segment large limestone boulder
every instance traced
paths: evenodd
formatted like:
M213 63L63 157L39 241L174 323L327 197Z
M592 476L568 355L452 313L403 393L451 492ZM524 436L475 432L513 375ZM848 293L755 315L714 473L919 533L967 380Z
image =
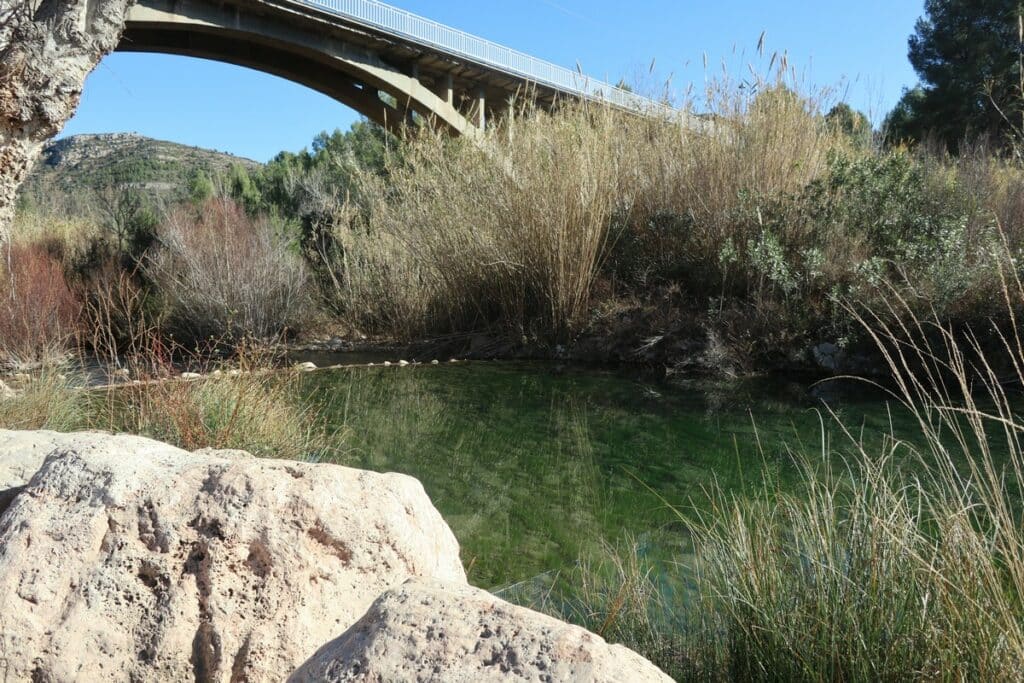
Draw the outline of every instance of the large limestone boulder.
M322 644L355 622L381 592L414 576L465 582L455 539L415 479L399 475L382 475L335 466L264 460L217 452L190 453L141 438L86 433L65 437L2 432L0 450L8 462L22 454L26 468L46 451L38 470L0 516L0 655L8 680L166 680L243 681L282 680Z
M443 681L450 683L520 680L626 683L671 682L670 678L648 661L623 646L609 644L595 634L525 608L509 604L484 591L462 584L414 579L381 595L362 619L334 641L327 644L289 678L289 683L409 681Z

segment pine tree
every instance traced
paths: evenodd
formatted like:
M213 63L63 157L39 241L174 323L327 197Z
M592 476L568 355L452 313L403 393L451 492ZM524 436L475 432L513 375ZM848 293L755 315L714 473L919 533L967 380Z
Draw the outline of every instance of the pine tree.
M965 139L987 137L996 142L1004 141L1008 133L1019 126L1022 114L1020 21L1024 7L1022 0L927 0L925 4L926 15L918 20L914 33L909 40L909 59L921 81L920 87L906 90L900 102L887 119L888 138L891 142L906 139L921 140L932 135L953 151Z

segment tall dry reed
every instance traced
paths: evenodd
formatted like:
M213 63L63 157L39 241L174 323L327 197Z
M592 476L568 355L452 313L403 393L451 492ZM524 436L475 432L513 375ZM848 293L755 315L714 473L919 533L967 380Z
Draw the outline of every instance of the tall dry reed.
M559 341L576 335L591 319L596 282L609 272L639 291L670 277L695 286L695 300L719 292L727 264L721 258L726 246L742 253L768 227L754 218L776 198L795 193L826 171L828 155L851 144L823 121L815 105L779 83L765 84L754 98L724 88L712 94L714 111L695 127L680 121L641 117L594 105L568 105L553 113L520 109L473 142L422 133L409 139L385 176L358 173L344 205L335 211L331 248L318 252L331 274L329 299L355 327L408 337L502 327L517 339L523 335ZM803 233L779 237L787 244L808 239Z
M337 222L338 260L330 266L339 274L334 299L355 322L409 335L469 330L500 324L518 334L539 333L559 338L576 329L587 314L593 282L605 252L608 224L616 205L617 164L613 151L617 117L600 109L575 116L550 116L533 112L494 131L480 144L423 134L409 146L386 180L366 174L358 180L359 207L350 206Z

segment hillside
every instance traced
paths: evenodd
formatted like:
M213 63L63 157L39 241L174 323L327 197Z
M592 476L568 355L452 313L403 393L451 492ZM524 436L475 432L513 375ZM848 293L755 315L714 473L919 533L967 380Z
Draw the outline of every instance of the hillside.
M141 189L155 198L167 200L180 198L186 190L190 179L200 169L211 176L226 172L236 163L250 170L261 165L257 162L225 153L150 138L129 133L72 136L53 141L46 146L23 191L25 201L49 200L55 195L71 196L112 187L130 186Z

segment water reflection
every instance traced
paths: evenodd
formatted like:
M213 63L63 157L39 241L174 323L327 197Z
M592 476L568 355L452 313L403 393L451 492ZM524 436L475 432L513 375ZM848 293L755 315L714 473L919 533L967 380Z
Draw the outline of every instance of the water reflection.
M345 426L344 464L379 471L397 471L417 477L458 537L472 583L492 589L555 573L598 549L602 542L616 543L628 534L653 555L674 556L685 548L682 524L666 502L685 511L702 499L702 490L713 485L735 492L758 484L766 467L784 479L789 476L791 448L820 452L822 422L814 399L802 385L730 384L663 385L609 372L518 363L344 369L313 374L309 379L310 399L326 403L335 426ZM841 408L845 415L880 431L887 423L884 405L875 400L853 401ZM829 426L826 439L837 440L836 430Z

